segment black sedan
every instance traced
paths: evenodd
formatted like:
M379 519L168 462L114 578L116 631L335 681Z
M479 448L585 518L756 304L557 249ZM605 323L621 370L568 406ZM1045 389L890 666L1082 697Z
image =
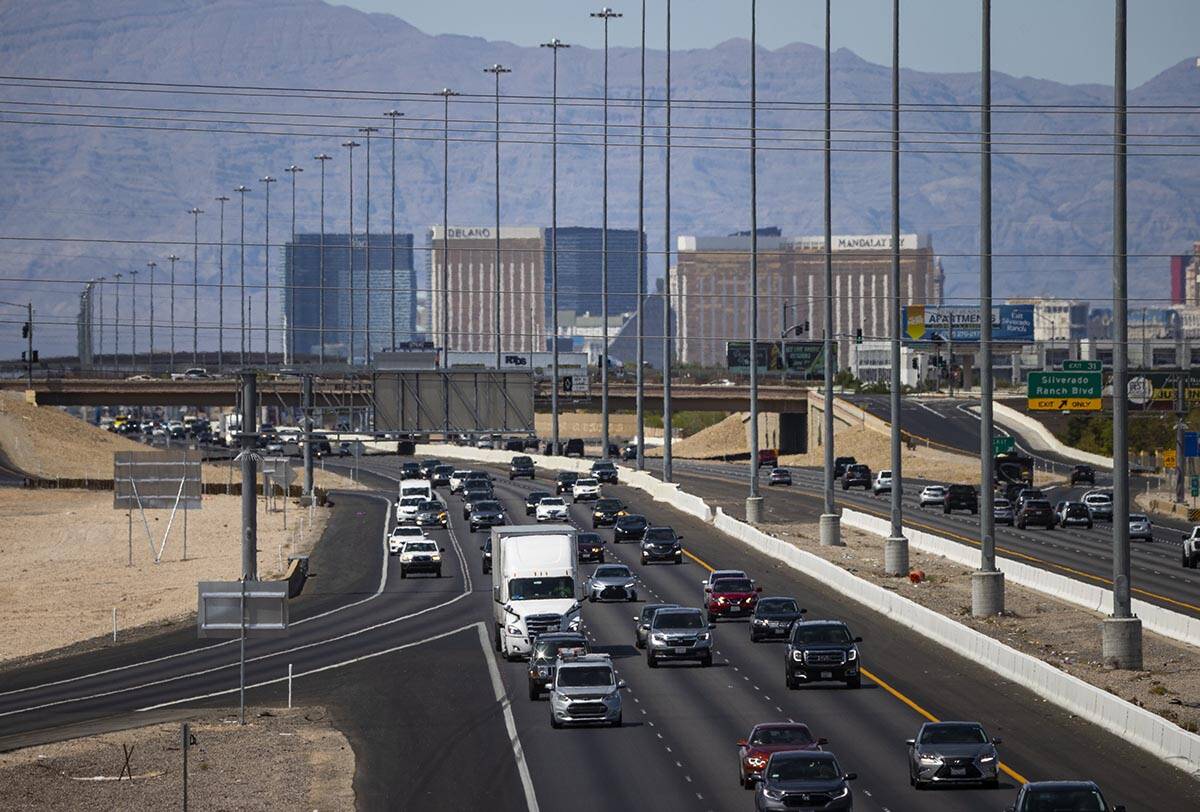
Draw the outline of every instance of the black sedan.
M555 495L559 495L571 492L575 483L579 479L579 474L575 472L561 472L556 476L555 483Z
M768 486L790 486L793 484L790 470L783 468L774 468L770 473L768 480Z
M750 642L773 639L787 639L793 625L807 611L800 607L794 598L786 597L761 597L758 601L750 623Z
M525 515L530 516L535 514L537 506L541 500L553 496L548 491L535 490L526 495L525 500Z
M580 532L577 538L577 555L579 563L589 562L605 563L604 541L598 533L590 532Z
M640 541L643 536L648 525L646 518L639 514L629 514L617 518L614 524L614 542L619 543L623 541Z
M600 498L593 507L592 516L592 524L593 528L604 526L612 526L618 518L627 513L626 507L621 500L613 498Z

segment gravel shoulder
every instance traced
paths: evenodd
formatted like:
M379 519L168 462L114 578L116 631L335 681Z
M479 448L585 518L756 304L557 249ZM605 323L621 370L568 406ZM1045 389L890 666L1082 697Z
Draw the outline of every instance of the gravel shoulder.
M1102 664L1100 614L1079 608L1010 583L1006 585L1006 615L982 619L971 617L971 571L946 559L910 548L910 570L924 572L924 580L918 583L885 575L883 563L883 539L843 526L844 548L820 547L817 524L764 524L761 529L903 596L1157 714L1192 732L1200 730L1200 651L1148 632L1144 633L1144 669L1140 671L1113 670Z
M188 800L191 808L231 810L340 810L353 808L355 757L348 741L331 723L323 706L272 710L248 718L246 726L237 725L237 710L204 711L190 721L195 743L189 750ZM182 757L180 723L153 725L27 748L0 755L0 808L8 810L72 809L105 812L115 809L178 809L182 795ZM127 748L131 748L130 769L133 779L119 780Z

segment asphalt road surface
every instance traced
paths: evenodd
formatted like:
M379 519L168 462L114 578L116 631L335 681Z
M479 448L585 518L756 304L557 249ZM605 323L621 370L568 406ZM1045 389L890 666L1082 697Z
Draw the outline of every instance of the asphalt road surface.
M248 640L249 708L283 702L287 663L294 664L296 701L328 705L359 757L354 786L362 809L749 809L753 796L737 786L735 743L757 722L789 718L807 722L859 779L855 782L856 808L874 810L1001 810L1012 800L1019 779L1096 777L1112 799L1135 809L1185 809L1200 806L1200 784L1092 725L1081 723L1022 689L830 591L823 585L715 533L711 528L622 486L610 489L657 523L671 524L682 534L689 554L683 565L639 565L635 545L608 543L609 560L627 562L638 576L640 598L698 606L708 566L744 568L771 594L796 595L812 617L840 617L865 639L862 650L868 678L861 690L812 686L793 692L784 688L781 645L749 643L745 622L722 622L715 632L718 656L711 669L681 664L650 671L633 645L633 604L585 604L585 625L596 649L610 653L628 687L623 728L551 730L547 700L526 699L524 664L496 661L489 645L490 583L481 572L480 533L470 534L451 496L451 529L431 532L447 549L443 577L400 578L383 545L399 459L365 460L362 477L382 488L381 496L338 494L334 521L312 556L313 579L293 608L293 624L287 638ZM82 723L125 723L132 711L236 703L237 643L201 641L185 631L7 673L0 697L0 747L58 733ZM960 789L919 793L908 786L903 743L926 717L979 720L1003 740L1001 756L1008 770L999 790ZM512 521L525 522L522 495L545 482L545 471L536 483L496 483ZM571 506L572 522L590 528L586 506Z

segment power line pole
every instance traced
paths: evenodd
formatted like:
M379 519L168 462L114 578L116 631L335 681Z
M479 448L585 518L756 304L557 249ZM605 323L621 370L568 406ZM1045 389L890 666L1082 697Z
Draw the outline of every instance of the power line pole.
M175 329L175 304L176 262L181 258L173 253L167 257L170 263L170 364L169 364L171 372L175 372L176 354Z
M264 253L264 366L270 366L270 317L269 313L270 269L270 184L276 182L276 178L268 175L259 180L265 185L265 228Z
M552 76L552 206L551 263L551 297L552 325L551 334L552 356L552 433L553 453L558 454L562 452L559 446L559 415L558 392L559 384L558 309L557 229L557 78L558 50L571 46L555 38L540 45L551 49L553 70Z
M156 346L155 337L155 317L154 313L155 297L155 271L157 267L157 263L153 261L146 262L149 272L149 288L150 292L149 303L149 344L150 350L148 366L149 371L153 371L154 366Z
M1127 441L1128 408L1127 391L1128 366L1127 235L1127 0L1115 0L1114 119L1114 148L1113 295L1114 331L1112 392L1113 418L1113 474L1114 478L1112 530L1113 538L1113 615L1102 621L1102 657L1104 662L1121 669L1141 670L1143 662L1141 620L1133 615L1131 603L1131 570L1129 536L1129 453Z
M98 320L98 350L97 357L101 366L103 365L104 335L104 320L105 314L103 298L103 287L107 277L99 277L97 281L97 296L98 308L100 316Z
M242 419L239 457L241 465L242 484L241 497L242 519L242 571L244 580L257 580L257 519L256 510L257 472L256 468L257 458L254 449L256 434L256 414L258 406L255 372L243 370L241 374L242 380Z
M511 69L500 64L495 64L490 67L484 68L484 72L493 74L495 82L495 130L494 153L495 178L494 193L495 227L494 321L495 363L497 372L501 369L501 270L502 266L500 224L501 219L500 168L500 79L502 74L510 73Z
M600 12L592 12L590 17L603 19L604 31L603 90L604 94L603 115L603 188L601 251L602 255L602 342L601 365L602 404L602 444L601 459L609 460L609 347L608 328L609 280L608 257L608 128L609 74L609 21L624 16L605 6Z
M758 332L758 255L757 226L757 141L756 14L757 0L751 0L750 77L750 239L751 246L750 267L749 327L750 341L750 416L749 439L750 454L749 477L749 493L745 505L747 523L756 524L761 520L762 498L759 494L758 484L759 474L759 421L757 348Z
M824 367L823 417L824 452L823 460L824 496L823 513L819 520L819 542L825 546L841 546L840 529L840 517L836 508L834 493L834 397L833 393L836 338L833 333L832 226L831 166L832 144L831 107L831 0L825 0L824 121L824 171L823 175L824 217L824 326L823 333Z
M224 296L225 290L224 257L224 218L225 204L231 199L223 195L214 198L220 204L219 223L219 277L218 336L217 363L218 369L223 369L224 363L223 346L224 328Z
M321 364L325 362L326 327L325 323L326 305L325 243L325 165L327 161L332 160L332 156L321 152L313 158L319 161L320 171L320 226L319 249L319 306L318 321L319 343L319 360Z
M240 311L240 331L241 343L239 359L239 365L244 368L247 360L246 311L245 258L245 194L250 191L249 187L240 185L233 190L240 194L240 279L239 283L240 291L239 301Z
M402 112L393 109L384 114L391 119L391 187L390 191L391 205L390 254L390 292L389 309L391 325L390 346L394 352L397 345L396 320L396 228L395 209L396 197L396 128L397 118L404 116Z
M443 356L442 365L445 370L449 367L450 336L449 329L449 297L448 293L449 269L448 184L449 167L448 162L448 115L450 98L460 94L445 87L437 94L442 96L444 101L443 110L443 241L442 264L440 279L441 307L440 307Z
M900 0L893 0L892 63L892 103L891 198L892 209L891 238L891 325L892 329L890 406L891 414L891 523L890 536L885 542L885 573L894 576L907 576L909 568L908 542L903 535L902 518L901 397L901 306L900 229L900 105L899 97Z
M665 482L672 482L672 437L671 382L672 353L670 260L671 256L671 206L670 202L671 182L671 0L666 0L666 63L665 102L666 116L665 139L664 264L663 304L664 320L663 355L663 411L662 418L664 443L662 477Z
M113 363L114 369L119 371L120 365L120 306L121 290L120 285L123 274L117 272L114 276L115 295L114 340Z
M285 327L284 340L284 357L285 363L293 362L295 354L295 254L297 250L296 239L296 203L297 177L303 170L300 166L293 164L285 169L291 176L291 243L288 252L287 283L285 287L285 294L287 298L287 305L285 309L288 317Z
M348 140L341 145L347 148L349 176L349 222L348 251L349 275L348 279L349 297L349 342L347 362L353 366L355 362L354 350L355 346L355 332L354 293L355 289L354 270L354 224L353 175L353 150L362 145L356 141Z
M130 366L133 370L137 368L136 355L137 357L137 319L136 317L137 309L136 305L138 292L136 285L136 279L139 272L132 269L129 273L131 280L131 302L130 309L131 327L130 325L132 339L131 344Z
M637 333L636 338L636 388L635 401L637 438L636 443L636 470L645 470L645 430L644 385L645 347L644 302L646 283L644 228L645 181L645 113L646 0L641 1L641 11L639 126L638 175L637 291L636 308Z
M370 150L372 134L379 131L376 127L367 126L358 129L366 135L366 148L365 227L366 245L365 256L366 296L365 319L365 339L364 356L366 363L370 364L372 351L371 308L372 303L371 248L370 216L371 208L371 194L370 190L371 170Z
M196 206L189 210L194 219L193 266L193 331L192 366L198 366L198 217L204 212ZM172 346L174 349L174 309L172 304ZM174 357L172 357L172 371L174 371ZM174 278L172 284L172 294L174 294Z

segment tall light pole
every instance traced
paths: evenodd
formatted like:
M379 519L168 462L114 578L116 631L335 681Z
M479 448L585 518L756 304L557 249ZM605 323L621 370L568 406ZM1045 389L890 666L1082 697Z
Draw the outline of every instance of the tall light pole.
M240 279L239 283L240 327L240 346L239 365L244 369L246 365L247 355L246 315L247 308L246 301L245 266L245 194L251 190L244 185L240 185L233 190L240 194Z
M285 363L293 361L295 353L295 265L294 261L297 248L296 243L296 183L298 175L304 170L299 166L294 164L285 169L291 176L291 243L288 258L287 283L285 293L288 297L286 311L291 318L286 325L284 336L284 345Z
M153 370L156 346L155 337L155 271L157 267L157 262L151 261L146 263L149 273L149 288L150 292L149 303L149 358L148 369Z
M319 161L320 171L320 226L319 249L319 307L318 320L319 342L319 360L322 365L325 361L325 336L326 286L325 263L325 165L327 161L332 160L332 156L321 152L313 158Z
M119 370L120 364L120 316L121 280L124 274L114 273L115 299L114 334L114 341L113 362L114 368Z
M601 432L602 449L601 458L607 460L609 456L609 371L608 354L609 350L608 329L608 295L609 291L608 268L608 117L609 83L609 21L624 15L604 6L599 12L591 12L590 17L602 19L604 28L603 93L603 164L602 241L601 245L602 261L601 285L602 297L602 345L601 368L602 398L602 421Z
M224 261L224 218L225 204L231 199L226 196L222 195L215 198L220 207L219 218L219 268L218 291L219 295L218 318L218 338L217 363L218 369L222 369L224 362L223 348L224 326L224 300L225 284Z
M370 183L371 177L371 165L370 150L372 134L380 131L375 127L368 126L357 129L365 135L366 148L365 227L366 247L365 254L366 298L365 317L365 338L364 357L367 364L371 363L372 351L371 307L372 299L371 256L371 234L370 229L371 195Z
M500 227L501 216L500 173L500 79L502 74L511 72L512 70L500 64L495 64L483 70L494 75L495 123L494 156L495 180L494 191L495 229L494 294L494 338L495 364L498 372L502 367L501 358L501 270L502 264Z
M646 0L641 1L640 93L639 100L638 198L637 277L636 319L637 323L636 348L636 396L636 468L644 471L645 463L644 357L645 353L644 302L646 283L644 232L645 175L645 132L646 22Z
M194 219L193 266L193 329L192 366L198 366L198 217L204 211L194 206L188 213L192 214ZM172 340L174 337L174 311L172 305ZM172 370L174 370L174 358L172 358ZM174 292L174 287L172 287L172 295Z
M892 61L892 97L891 202L892 206L891 231L891 324L892 328L890 406L891 416L891 457L892 481L890 493L891 509L890 535L885 542L885 573L894 576L907 576L909 568L908 542L903 535L902 518L901 395L901 298L899 185L900 181L900 105L899 100L900 0L893 0Z
M104 334L104 313L103 290L106 277L99 277L97 280L97 298L98 308L100 316L97 322L98 330L98 349L97 356L102 366L103 362Z
M671 335L671 296L670 273L671 239L671 208L670 203L671 181L671 0L666 0L666 70L665 95L666 125L665 129L664 228L664 269L663 302L664 324L663 351L663 412L662 416L664 445L662 477L665 482L672 482L671 362L672 358ZM752 460L750 464L755 465L757 460Z
M757 347L758 333L758 260L757 219L757 137L756 20L757 0L751 0L750 75L750 234L751 249L750 264L749 328L750 340L750 416L749 439L750 458L749 473L749 492L745 507L747 523L758 523L761 519L762 498L759 494L759 420Z
M391 119L391 172L390 195L391 204L390 233L390 291L389 308L391 327L390 346L394 352L397 346L396 335L396 222L395 218L396 190L396 128L397 118L404 116L402 112L393 109L384 114Z
M354 353L355 337L354 292L355 288L354 271L354 231L353 166L353 150L361 145L357 142L349 139L341 145L347 149L349 177L349 224L348 249L349 327L348 363L353 365L355 361Z
M552 223L551 246L551 300L552 322L551 336L552 354L552 435L553 453L557 454L561 453L559 446L559 414L558 397L559 375L558 328L558 280L557 257L557 75L558 51L570 46L555 38L540 45L551 49L553 70L552 123Z
M992 440L994 434L992 355L992 255L991 102L991 0L981 0L981 27L980 236L980 433L981 479L980 530L981 556L980 569L972 574L972 615L978 617L1002 614L1004 610L1004 573L996 568L993 507L994 499L994 462Z
M1141 620L1132 614L1129 533L1129 454L1127 442L1128 402L1126 397L1128 370L1127 253L1127 13L1126 0L1115 0L1114 127L1113 311L1114 317L1113 372L1113 515L1112 519L1113 549L1113 614L1102 622L1102 660L1122 669L1140 670L1143 664ZM1177 381L1176 386L1182 388L1182 381Z
M167 257L170 263L170 371L175 372L175 355L176 351L175 334L175 291L176 275L175 277L176 262L181 258L173 253Z
M265 185L265 227L264 252L264 366L269 365L270 339L269 292L270 288L270 201L270 184L276 182L277 178L267 175L259 180Z
M841 546L840 531L840 517L836 510L834 491L834 399L833 392L835 349L835 337L833 333L832 226L831 165L832 143L831 114L831 0L825 0L824 120L824 171L823 175L824 197L824 326L823 334L824 368L823 419L824 451L824 498L823 513L819 520L819 539L823 546Z
M443 98L443 238L442 264L440 282L441 294L441 331L443 346L443 368L449 368L449 298L448 294L449 272L448 185L448 143L448 115L450 98L460 94L448 88L443 88L439 93Z
M136 285L137 276L139 272L132 269L129 273L131 281L131 303L130 308L131 328L131 342L130 369L137 369L137 364L136 358L137 354L137 307L136 305L138 292Z

